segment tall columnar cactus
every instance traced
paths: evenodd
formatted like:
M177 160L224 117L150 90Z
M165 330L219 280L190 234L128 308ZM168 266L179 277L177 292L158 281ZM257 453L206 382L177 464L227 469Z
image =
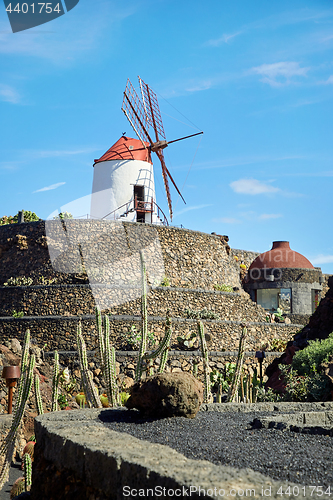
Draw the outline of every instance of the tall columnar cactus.
M27 329L25 335L22 351L21 358L21 374L20 378L18 382L17 392L17 396L15 404L14 413L15 414L17 410L21 403L25 377L29 362L30 337L30 331L31 330Z
M148 325L147 302L147 276L146 269L143 252L141 249L140 252L141 274L142 286L141 312L142 318L142 324L141 341L139 349L138 359L135 376L135 381L139 381L141 377L143 370L143 357L146 351L147 341Z
M59 410L58 403L58 398L59 376L59 355L57 351L55 351L54 354L54 366L53 370L52 389L52 395L51 410L52 412L57 411Z
M142 298L141 305L142 325L141 340L136 368L135 381L139 381L142 375L144 368L144 364L146 364L148 373L149 375L153 375L153 361L161 354L160 365L159 363L158 373L162 373L165 368L168 356L168 353L172 335L172 332L169 309L167 312L166 317L165 333L163 339L155 350L151 354L146 353L147 343L148 325L147 302L147 275L143 252L141 249L140 254L141 269L142 283Z
M101 408L102 406L98 393L97 389L93 382L92 376L88 368L86 346L83 338L82 333L81 323L79 323L77 330L77 344L79 355L80 367L83 387L88 405L91 407Z
M212 401L211 385L209 369L209 364L208 351L204 331L204 327L201 321L198 324L198 333L200 338L201 348L203 360L204 382L204 403L208 403Z
M162 373L164 372L168 357L169 351L172 335L172 329L169 310L167 310L166 318L165 331L165 335L163 341L162 340L163 347L161 355L160 362L158 370L158 373Z
M244 358L245 350L245 342L247 335L247 328L245 324L242 324L242 330L239 343L238 355L236 365L236 367L232 382L229 389L227 400L227 402L234 402L237 394L238 389L242 371L242 367Z
M104 358L103 362L104 370L104 375L106 383L106 389L109 405L112 407L120 405L120 397L118 388L117 384L116 373L116 367L115 350L113 346L110 346L110 333L109 320L108 316L104 316L104 337L103 341L104 349Z
M16 404L11 427L0 448L0 456L4 456L5 458L4 462L0 470L0 490L7 479L15 447L17 437L17 433L22 419L31 390L33 381L33 372L35 364L35 356L31 354L28 367L21 376L22 378L20 385L22 387L21 394L20 405Z
M32 483L32 461L31 457L29 453L25 453L23 458L24 464L24 471L25 487L25 491L30 491Z
M38 414L39 415L43 414L44 413L41 395L40 390L40 384L39 375L36 373L34 377L34 387L35 401Z
M158 373L162 373L164 371L168 356L169 348L172 336L172 332L169 309L166 316L165 333L163 338L156 349L151 354L145 353L143 359L148 362L152 362L155 359L161 354L160 365L159 363ZM153 372L149 374L153 375Z
M96 321L97 325L98 345L99 355L100 367L102 371L104 371L105 353L105 344L104 337L102 329L102 318L101 311L99 307L96 307Z

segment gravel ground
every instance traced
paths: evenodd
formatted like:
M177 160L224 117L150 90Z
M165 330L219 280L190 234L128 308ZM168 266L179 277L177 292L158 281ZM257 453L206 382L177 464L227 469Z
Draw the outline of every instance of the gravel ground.
M236 413L199 412L194 420L178 417L157 420L141 418L138 411L115 410L106 414L103 420L108 427L119 432L125 432L137 438L170 446L187 457L193 459L200 459L207 460L215 464L226 465L238 468L250 468L278 480L284 480L302 485L318 485L326 488L330 486L333 495L333 438L328 436L309 435L274 429L252 429L250 422L259 416L268 416L273 414L268 412Z

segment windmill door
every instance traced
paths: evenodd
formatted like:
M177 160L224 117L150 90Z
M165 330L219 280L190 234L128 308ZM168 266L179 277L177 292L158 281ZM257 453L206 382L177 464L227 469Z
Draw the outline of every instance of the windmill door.
M136 185L134 185L134 207L136 212L137 218L137 222L141 222L144 223L145 221L145 211L144 190L144 186Z

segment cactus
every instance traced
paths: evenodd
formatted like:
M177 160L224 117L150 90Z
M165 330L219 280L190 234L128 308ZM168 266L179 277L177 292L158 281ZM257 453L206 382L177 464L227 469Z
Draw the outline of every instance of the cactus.
M109 404L112 407L120 405L119 394L116 377L116 369L115 350L113 346L110 346L110 335L109 320L108 316L104 316L104 337L103 341L104 351L104 358L103 362L104 370L104 375L106 382L106 391Z
M23 450L23 457L25 454L29 454L32 460L34 459L34 450L36 442L34 441L28 441Z
M8 476L9 470L13 455L17 436L17 432L21 422L31 390L33 381L33 372L35 365L35 356L31 354L28 367L21 376L24 378L20 381L21 391L20 405L16 404L11 427L7 435L0 448L0 456L5 456L4 462L0 470L0 491Z
M96 318L97 328L98 340L99 358L101 370L104 371L105 353L105 344L104 337L102 331L102 320L101 311L99 307L96 307Z
M236 398L240 380L242 371L242 367L244 358L245 350L245 341L247 334L247 328L245 324L242 325L242 330L239 343L238 355L237 360L236 367L232 382L230 386L228 395L227 402L235 402L235 398Z
M149 354L145 353L143 357L144 360L151 361L157 358L161 353L161 360L158 371L160 374L164 371L168 355L169 346L171 341L172 334L171 323L169 315L170 315L169 310L167 310L166 317L165 334L162 340L156 349L156 350Z
M142 293L141 306L142 324L141 341L139 349L138 359L136 368L135 379L136 382L140 380L143 370L143 357L146 351L147 341L148 324L147 307L147 285L146 281L147 277L146 269L143 252L144 251L140 250L141 275L142 281Z
M28 368L29 359L30 339L30 331L31 330L27 329L25 335L22 351L21 360L21 375L18 383L17 392L17 396L14 411L14 415L21 402L24 383L27 368Z
M146 368L147 376L153 376L154 374L154 363L153 359L148 359L146 364Z
M162 342L163 346L160 362L158 370L158 373L163 373L165 369L166 364L169 352L172 334L172 330L169 310L167 310L166 318L165 331L165 336Z
M51 408L51 412L57 411L59 410L58 403L58 397L59 375L59 355L57 351L55 351L54 354L54 367L53 371L52 388L52 397Z
M222 401L222 397L223 387L221 383L218 384L217 399L217 403L221 403Z
M80 367L83 385L86 396L87 402L90 407L103 408L96 388L93 383L92 376L88 369L86 346L82 334L82 329L80 321L77 330L77 343L79 355Z
M39 415L40 415L44 413L41 395L40 390L40 384L39 375L36 373L34 377L34 386L35 402L38 414Z
M24 465L24 473L25 487L25 491L30 491L32 482L32 459L29 453L25 453L23 457Z
M204 403L208 403L212 401L211 386L209 371L209 363L207 346L204 331L203 323L200 321L198 324L198 332L201 344L201 348L203 360L204 380Z
M18 477L20 478L16 479L10 491L10 500L14 499L15 498L25 491L25 478L23 477Z

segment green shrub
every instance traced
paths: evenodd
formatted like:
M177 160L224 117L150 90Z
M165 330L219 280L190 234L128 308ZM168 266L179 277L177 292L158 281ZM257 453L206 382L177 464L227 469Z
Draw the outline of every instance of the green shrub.
M292 367L296 370L299 375L307 375L313 372L320 372L322 363L327 362L330 355L333 354L333 333L331 333L328 338L321 340L315 340L317 341L310 340L308 346L302 350L298 351L295 355L292 362Z
M17 312L16 310L13 310L12 315L12 317L18 318L22 318L24 316L24 312L22 311Z
M323 401L327 400L330 396L329 388L330 384L328 378L323 374L312 371L310 374L300 375L292 367L284 365L279 365L286 385L285 393L282 398L283 401L295 401L304 402Z
M166 276L165 275L160 284L160 286L164 286L169 287L170 285L170 281L168 277Z
M24 222L29 222L38 221L40 220L36 213L29 211L23 210L24 220ZM19 211L13 218L13 222L16 223L18 222L19 215Z
M188 318L197 319L220 319L220 316L212 311L211 311L206 308L201 309L203 310L193 310L188 308L185 312L186 312Z
M232 292L234 291L232 286L224 284L218 285L220 284L216 284L215 286L214 284L214 289L218 291L228 292Z
M13 217L11 216L5 216L7 215L0 217L0 226L2 225L13 224L14 222Z
M70 213L66 211L65 212L61 212L56 216L53 217L53 219L58 219L62 220L67 219L73 219L73 215Z
M122 336L127 343L131 345L133 349L139 349L141 343L142 337L142 333L136 329L135 325L133 325L128 333L123 333ZM153 347L156 343L155 333L153 332L147 332L147 338L148 348Z
M123 391L121 392L120 393L121 405L124 406L125 406L126 401L129 399L130 395L128 392Z
M8 282L4 282L4 286L29 286L33 283L33 279L30 277L26 277L22 276L24 277L11 277L6 281Z
M257 401L260 402L277 402L282 401L282 399L281 395L270 388L266 390L264 387L259 387L257 395Z

